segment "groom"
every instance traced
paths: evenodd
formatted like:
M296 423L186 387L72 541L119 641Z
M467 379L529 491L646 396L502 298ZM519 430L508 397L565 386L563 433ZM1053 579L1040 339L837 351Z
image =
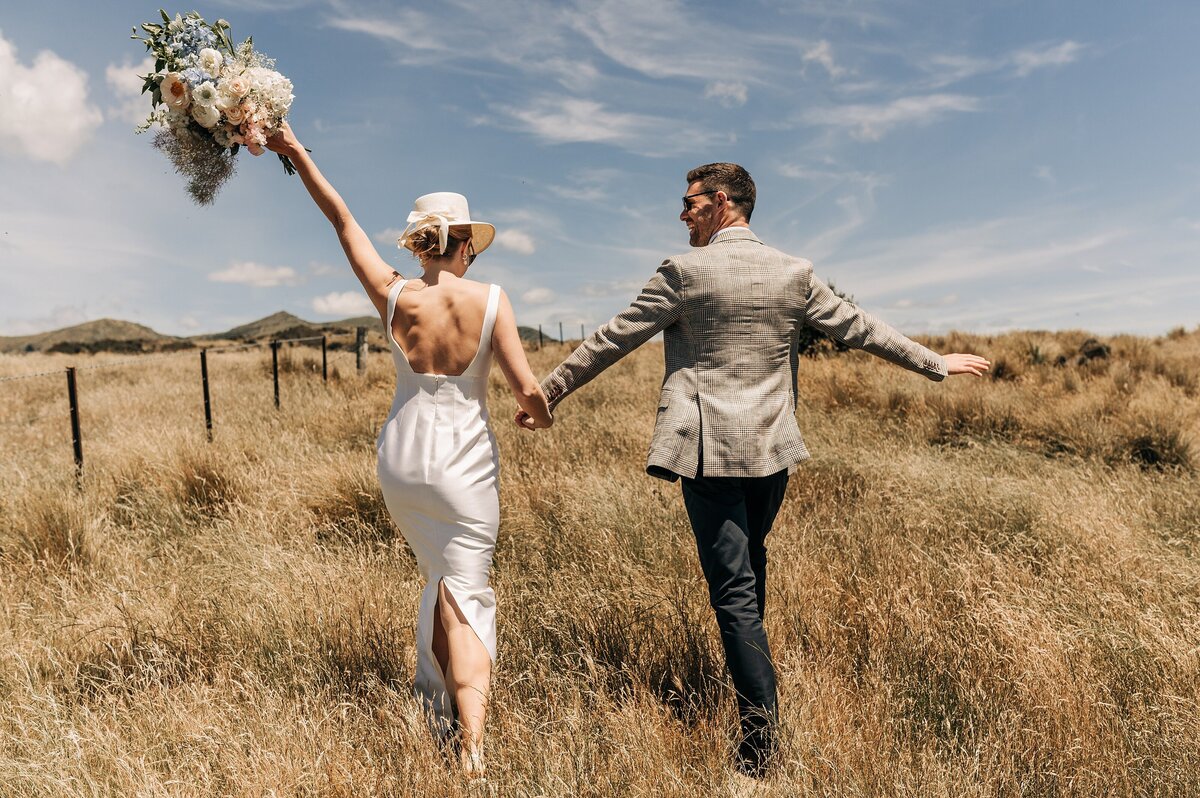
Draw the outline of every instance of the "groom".
M790 473L809 456L795 420L798 335L804 324L936 381L950 374L982 374L990 364L976 355L939 355L913 341L836 295L813 274L812 263L766 246L749 228L757 190L748 172L734 163L712 163L689 171L680 220L687 225L692 252L666 259L630 307L599 328L541 383L551 408L657 333L664 333L665 376L646 468L649 474L672 481L679 480L736 693L741 725L737 764L745 774L762 775L776 742L776 679L763 622L766 582L766 539L781 504Z

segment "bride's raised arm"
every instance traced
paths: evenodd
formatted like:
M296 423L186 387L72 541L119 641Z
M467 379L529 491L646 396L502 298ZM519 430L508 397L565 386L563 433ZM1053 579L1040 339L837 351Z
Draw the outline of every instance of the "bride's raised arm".
M382 259L367 235L351 214L345 202L317 168L309 154L301 144L288 124L284 122L281 130L267 140L267 149L286 156L291 160L312 198L333 226L351 266L382 318L386 315L388 288L397 276L393 268Z

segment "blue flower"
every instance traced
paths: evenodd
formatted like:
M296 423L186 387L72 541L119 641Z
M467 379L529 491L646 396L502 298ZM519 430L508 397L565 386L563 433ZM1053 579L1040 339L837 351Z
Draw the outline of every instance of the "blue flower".
M197 67L189 67L181 72L182 76L187 83L192 86L197 86L204 82L213 80L212 76L203 70Z

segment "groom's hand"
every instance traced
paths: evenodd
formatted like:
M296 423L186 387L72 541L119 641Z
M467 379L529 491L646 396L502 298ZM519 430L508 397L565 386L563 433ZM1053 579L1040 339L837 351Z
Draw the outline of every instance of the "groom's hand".
M976 355L955 353L944 355L948 371L948 375L969 374L976 376L982 376L990 367L990 361Z

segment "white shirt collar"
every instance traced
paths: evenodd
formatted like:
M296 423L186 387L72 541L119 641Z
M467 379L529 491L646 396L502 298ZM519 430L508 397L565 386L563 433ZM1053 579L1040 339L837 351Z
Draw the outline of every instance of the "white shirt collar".
M750 232L750 228L737 225L732 225L721 229L713 233L709 240L709 244L713 243L719 236L728 231L736 229L744 230L749 233Z

